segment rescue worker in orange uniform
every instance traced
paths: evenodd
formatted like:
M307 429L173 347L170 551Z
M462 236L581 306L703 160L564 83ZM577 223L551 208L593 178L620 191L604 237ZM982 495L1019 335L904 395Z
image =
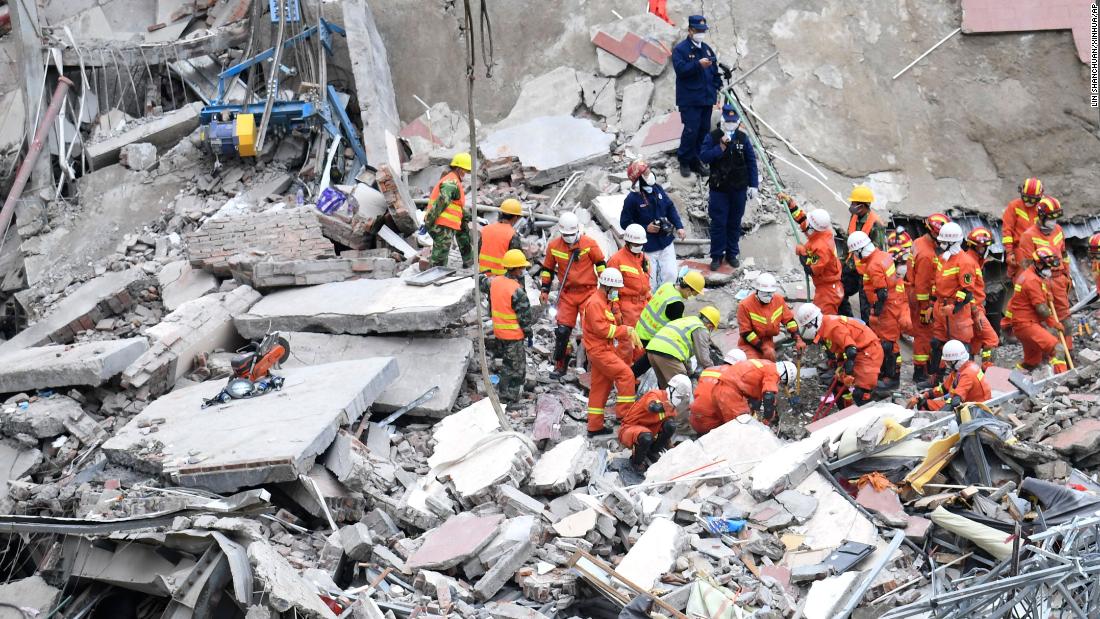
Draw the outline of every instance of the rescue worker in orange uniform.
M930 376L935 376L933 384L941 379L940 357L943 345L951 339L967 342L973 341L975 334L973 314L971 309L979 279L974 275L981 270L973 254L963 251L962 243L964 239L961 227L956 222L948 222L942 226L938 238L938 247L941 251L940 264L933 290L935 301L933 308L933 329L932 348L929 371Z
M798 330L791 310L783 296L778 293L779 285L774 276L769 273L761 273L754 282L754 293L738 303L737 316L740 337L738 345L749 359L764 359L775 362L776 354L773 338L779 334L781 328L786 329L796 343L796 349L800 354L806 345L797 336Z
M1040 247L1014 282L1014 294L1005 315L1010 321L1011 328L1023 347L1023 361L1015 367L1030 372L1043 363L1049 362L1056 374L1068 370L1065 358L1066 351L1062 347L1058 337L1048 331L1045 327L1064 333L1064 325L1054 317L1051 308L1051 295L1046 282L1051 279L1054 270L1062 265L1062 261L1050 248Z
M942 358L948 373L942 382L931 389L912 398L908 403L908 408L915 408L923 410L948 410L953 412L962 404L974 402L985 402L991 398L991 389L983 370L972 360L967 345L957 340L950 340L944 345Z
M650 263L642 249L647 239L645 229L639 224L631 224L623 232L624 245L607 262L608 267L617 268L623 275L624 285L619 295L619 304L622 314L623 324L633 327L637 324L642 312L651 297L650 274Z
M856 258L858 271L863 280L864 296L871 305L869 325L880 341L883 351L883 365L879 372L883 380L875 386L880 389L892 389L897 387L900 370L896 361L902 329L897 304L904 299L904 283L898 278L895 263L890 254L874 246L867 234L857 230L849 235L847 240L848 252ZM888 304L893 292L895 303ZM901 287L901 298L894 289Z
M668 448L676 429L675 417L679 413L686 412L692 401L692 387L690 379L684 375L676 375L671 378L667 388L651 390L624 410L620 417L621 425L618 436L620 442L623 446L632 450L630 461L635 471L642 472L649 461L656 461L662 452Z
M696 385L689 418L689 423L697 433L702 434L725 422L721 420L717 402L714 398L713 392L723 371L734 364L747 359L745 353L739 348L732 348L724 355L722 364L706 368L700 375Z
M890 289L886 304L877 325L873 317L872 328L881 337L891 338L893 359L885 358L888 353L884 344L884 367L890 370L888 375L884 369L880 380L876 388L883 391L891 391L899 387L902 361L900 342L902 334L912 334L912 321L908 301L906 280L911 257L905 244L903 243L889 248L888 253L893 261L896 272L890 283Z
M940 262L937 238L943 225L951 221L945 214L936 213L927 217L924 221L926 233L913 242L911 266L909 274L911 285L908 289L911 321L913 334L913 361L914 365L913 382L919 385L927 383L930 375L936 372L928 367L931 357L933 329L933 305L932 292Z
M547 247L540 275L542 292L539 299L543 305L547 305L553 279L557 277L560 286L556 309L555 343L553 353L555 367L551 374L552 378L559 378L565 374L568 361L567 350L572 330L575 325L580 307L593 296L596 289L598 275L606 267L604 254L595 240L581 233L579 221L575 213L569 211L562 214L559 220L560 236L551 240Z
M1017 257L1021 265L1027 265L1026 256L1033 256L1039 247L1049 248L1060 259L1060 265L1052 270L1052 276L1048 286L1053 299L1054 316L1056 320L1065 321L1070 313L1069 291L1072 285L1066 258L1066 251L1063 231L1057 220L1061 218L1063 213L1059 200L1051 196L1044 196L1037 206L1038 221L1021 235L1017 250ZM1067 337L1067 345L1072 350L1072 339Z
M794 379L797 370L793 363L782 361L773 363L760 360L736 359L732 353L741 351L735 348L724 358L728 364L707 369L700 377L692 404L689 424L700 436L739 416L762 410L764 422L770 424L776 419L775 403L779 384L790 384Z
M1007 272L1011 282L1021 268L1022 261L1021 257L1026 259L1030 254L1021 255L1018 245L1025 231L1037 222L1037 207L1044 194L1043 185L1040 179L1032 177L1026 179L1019 187L1019 197L1010 201L1003 212L1002 221L1002 240L1005 250L1005 257Z
M526 290L523 284L526 269L530 264L521 249L511 249L504 254L501 264L506 271L504 275L496 276L479 275L479 284L482 290L488 293L494 335L497 341L497 354L502 362L499 392L502 400L513 403L520 399L525 380L526 364L526 349L524 340L532 337L534 324Z
M630 347L637 344L633 328L620 324L612 309L623 283L622 275L617 269L607 268L600 274L597 288L584 305L581 311L583 341L591 369L591 384L588 401L588 437L611 434L604 421L606 403L613 385L617 391L616 404L628 406L636 401L636 381L630 366L623 360L624 356L617 347Z
M844 297L843 286L841 282L841 264L837 252L830 215L823 209L815 209L806 214L800 209L793 198L786 194L779 194L778 199L786 204L793 218L800 226L807 237L807 243L796 245L796 253L805 272L812 279L814 287L813 303L826 313L836 314Z
M1100 232L1090 237L1088 247L1088 256L1091 262L1091 268L1097 290L1100 290Z
M867 234L875 246L881 249L886 249L886 233L885 224L877 214L870 209L874 199L873 192L865 185L856 185L850 195L849 220L846 237L857 231ZM854 294L859 294L861 317L865 323L869 321L870 302L864 298L862 280L857 269L857 258L849 253L842 258L842 278L844 298L839 308L840 314L852 316L852 312L849 299Z
M503 257L508 250L515 249L522 249L520 236L515 233L514 227L523 215L521 203L517 199L507 198L501 204L497 222L484 226L480 231L479 266L479 272L488 272L493 275L504 275L505 269L502 265Z
M837 366L836 388L845 406L853 404L862 405L870 401L878 380L883 358L883 351L878 338L870 328L853 318L834 315L823 315L815 305L807 303L799 306L795 312L795 319L798 324L801 337L809 342L820 343Z
M984 371L993 365L993 351L1000 345L999 336L987 318L985 305L986 293L984 274L984 266L989 250L993 243L993 236L991 231L983 227L977 227L970 232L964 242L964 249L973 256L978 266L975 275L977 281L974 290L974 295L972 311L974 326L974 339L969 344L974 354L980 355L981 367Z

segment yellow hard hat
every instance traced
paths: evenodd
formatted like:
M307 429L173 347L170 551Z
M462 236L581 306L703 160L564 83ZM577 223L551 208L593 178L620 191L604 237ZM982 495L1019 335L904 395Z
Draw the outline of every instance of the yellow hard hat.
M502 261L502 266L506 269L510 269L530 266L530 264L522 250L516 249L509 249L504 255Z
M522 215L522 206L518 199L512 198L508 198L503 201L500 206L500 210L502 214L518 216Z
M850 195L849 202L857 202L871 204L874 200L874 196L872 191L867 185L857 185L852 190Z
M707 305L699 311L700 316L704 318L712 324L714 328L717 328L721 319L720 312L716 307Z
M460 152L454 155L450 163L450 167L456 167L468 171L472 171L472 162L471 155L466 152Z
M685 286L700 294L704 291L705 285L704 276L699 271L693 270L689 270L681 279L681 285Z

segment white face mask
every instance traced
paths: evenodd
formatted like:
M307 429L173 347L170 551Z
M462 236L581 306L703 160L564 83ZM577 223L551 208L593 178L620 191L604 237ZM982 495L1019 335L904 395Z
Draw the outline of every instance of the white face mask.
M638 254L642 253L643 249L643 245L628 244L629 249L631 253Z
M656 178L654 172L648 172L642 179L646 185L650 185L651 186L656 184Z
M642 187L643 191L647 193L651 193L653 192L653 188L651 185L645 184Z
M729 133L733 133L739 128L740 124L739 122L721 122L721 128L724 132Z
M773 299L774 293L772 292L757 291L756 295L760 302L766 305Z
M862 258L866 258L870 256L874 252L875 248L874 244L869 244L860 250L859 253Z
M1039 227L1044 233L1048 233L1053 230L1056 222L1052 219L1039 219Z
M1048 268L1041 268L1038 272L1042 278L1047 279L1052 276L1052 270Z
M691 37L693 41L698 44L703 42L705 38L705 33L697 32L698 33L693 33Z
M570 234L562 234L562 238L564 242L571 245L576 242L579 236L579 233L574 233Z
M902 263L898 265L896 270L899 276L903 277L907 274L908 268L908 263Z

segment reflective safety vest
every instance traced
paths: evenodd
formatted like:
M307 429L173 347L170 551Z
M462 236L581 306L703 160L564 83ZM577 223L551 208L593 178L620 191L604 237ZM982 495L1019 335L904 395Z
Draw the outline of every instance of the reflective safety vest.
M660 286L645 307L635 328L640 340L651 340L669 321L666 312L670 304L674 302L683 302L684 298L673 283L667 282Z
M459 193L458 199L448 204L446 208L441 212L435 222L430 223L457 230L461 229L465 199L464 189L461 181L455 172L452 171L442 177L433 189L429 197L429 210L440 194L440 189L441 185L447 182L452 182L457 185Z
M881 223L881 221L877 214L873 211L869 211L866 219L863 225L859 229L870 236L872 230L876 223ZM848 227L847 234L850 236L857 228L858 215L851 215Z
M700 318L696 316L690 316L671 321L662 328L651 340L647 347L648 351L666 354L682 362L686 362L694 354L694 348L691 336L696 329L705 328Z
M506 272L502 265L503 256L508 250L515 231L512 225L502 222L497 222L484 227L480 232L479 272L489 272L494 275L502 275Z
M521 340L525 337L512 304L513 294L521 288L521 283L511 278L503 276L498 276L493 278L490 284L490 303L494 333L498 340Z

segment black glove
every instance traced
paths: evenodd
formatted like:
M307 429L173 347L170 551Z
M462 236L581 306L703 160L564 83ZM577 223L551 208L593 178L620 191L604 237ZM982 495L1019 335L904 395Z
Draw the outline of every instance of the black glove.
M858 353L858 349L854 346L848 346L844 352L844 373L849 375L853 374L856 362L856 357Z
M763 395L762 410L764 418L769 420L775 417L776 411L776 394L773 392L768 392Z
M813 275L812 271L812 267L806 262L803 262L802 266L803 270L806 275Z
M945 409L954 412L962 403L962 397L956 394L952 394L952 395L945 399Z
M579 258L580 253L580 249L575 247L572 251L571 258L574 262L575 261Z
M648 406L648 411L651 413L661 413L664 409L663 405L657 401L651 401Z
M876 316L882 315L881 314L888 296L888 292L886 288L880 288L875 291L876 295L876 300L871 309L871 315Z

